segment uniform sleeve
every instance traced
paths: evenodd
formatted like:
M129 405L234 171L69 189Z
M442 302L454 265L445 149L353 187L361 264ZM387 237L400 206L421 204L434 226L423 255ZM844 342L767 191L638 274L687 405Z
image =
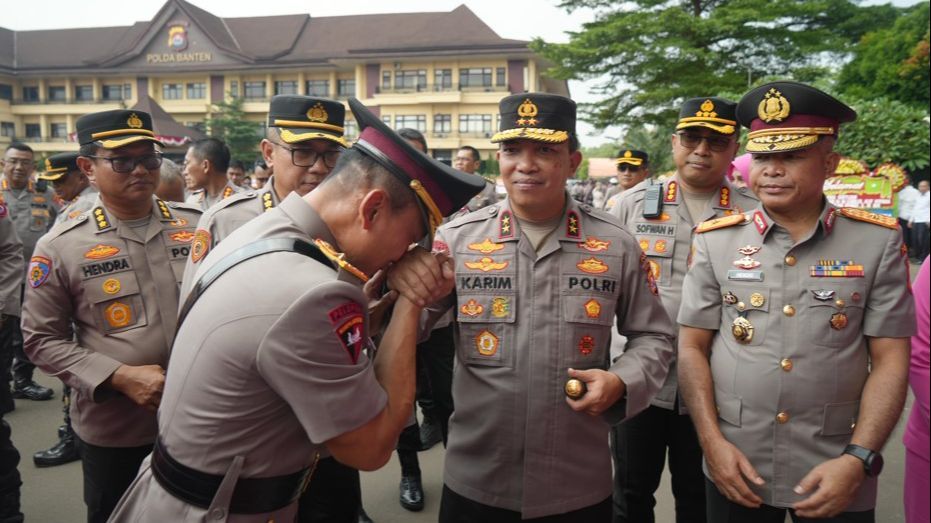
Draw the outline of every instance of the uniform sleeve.
M315 286L295 301L272 327L257 351L257 369L266 382L288 403L312 441L318 444L360 427L372 419L385 408L388 395L376 380L371 362L362 351L368 343L368 322L365 298L360 290L349 283L334 281Z
M641 250L632 237L626 235L622 238L624 257L624 272L620 284L622 291L616 307L618 331L627 338L626 351L611 366L610 371L620 377L626 385L626 399L608 410L605 415L608 422L613 424L633 416L646 408L662 386L668 373L669 366L674 356L674 330L656 291L656 286Z
M195 282L194 278L197 271L201 264L199 262L213 249L215 235L213 213L208 211L202 214L199 219L195 231L195 236L191 244L191 250L185 263L185 267L182 279L182 284L179 295L179 310L183 305L189 293ZM197 252L197 262L193 261Z
M74 341L74 333L72 328L73 306L69 278L61 263L61 257L50 243L48 234L38 242L28 269L22 324L25 352L31 361L42 370L98 401L103 399L105 391L97 389L122 365L119 361L97 352Z
M446 315L456 302L455 288L451 293L444 298L424 308L421 317L418 333L418 343L426 341L434 328ZM433 252L444 252L448 254L452 252L442 228L436 231L433 243Z
M21 293L20 289L22 284L24 271L23 248L12 221L8 215L0 217L0 312L6 315L19 317L21 313Z
M680 325L711 330L719 330L721 323L721 294L719 284L715 276L713 267L710 260L706 237L702 234L696 234L693 243L692 263L684 279L681 304L678 315L677 321Z
M909 287L908 260L907 253L904 249L900 230L896 227L895 231L890 229L879 266L876 272L864 313L863 331L864 335L874 337L911 337L915 332L914 298Z

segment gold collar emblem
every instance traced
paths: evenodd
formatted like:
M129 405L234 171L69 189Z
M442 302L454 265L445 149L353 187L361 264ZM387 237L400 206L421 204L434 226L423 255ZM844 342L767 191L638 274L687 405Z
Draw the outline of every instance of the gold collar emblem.
M328 114L324 107L323 107L322 103L319 102L307 111L306 115L309 120L313 122L326 122L328 119Z
M520 117L516 122L517 125L525 126L526 125L535 125L539 122L534 118L538 113L538 108L530 99L526 99L518 108L517 112Z
M765 95L758 107L758 115L765 123L780 122L786 119L790 113L790 103L777 89L771 88Z
M714 103L709 99L707 99L700 105L700 110L696 112L696 117L711 118L716 118L717 114L715 111Z
M143 122L141 118L134 113L132 113L127 120L127 124L130 128L137 129L143 127Z

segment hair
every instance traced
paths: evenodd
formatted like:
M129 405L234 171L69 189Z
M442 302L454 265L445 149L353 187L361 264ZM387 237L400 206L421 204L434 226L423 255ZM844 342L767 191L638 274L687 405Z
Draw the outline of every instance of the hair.
M228 168L231 169L238 169L242 171L245 171L245 166L243 162L239 160L230 160Z
M177 182L183 182L183 178L180 165L167 158L163 158L160 170L160 181L172 183Z
M4 153L12 149L24 152L27 152L34 155L34 152L32 148L25 144L20 142L14 142L9 144L4 151Z
M361 187L365 189L378 188L384 189L389 197L391 209L397 211L416 204L416 197L413 191L402 182L386 168L357 148L352 147L343 151L328 177L322 182L321 187L333 183L338 184L347 194L352 188Z
M254 170L257 169L267 170L268 166L264 158L260 158L254 161Z
M99 149L99 147L96 143L92 142L86 144L82 144L79 149L79 155L82 156L88 156L88 157L96 155Z
M429 150L427 144L426 140L423 134L419 131L415 129L409 128L403 128L396 131L399 136L408 140L417 142L422 145L424 154Z
M474 147L467 145L463 145L458 148L459 152L464 150L469 151L474 161L481 161L481 157L479 151Z
M193 142L190 147L199 158L208 160L211 164L214 170L225 174L229 166L231 153L224 141L210 137Z

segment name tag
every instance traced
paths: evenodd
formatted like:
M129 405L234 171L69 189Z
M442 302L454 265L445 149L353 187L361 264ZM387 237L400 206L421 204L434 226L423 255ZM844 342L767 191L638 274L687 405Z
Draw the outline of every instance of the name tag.
M764 276L762 271L752 271L732 270L728 270L728 280L745 281L763 281Z

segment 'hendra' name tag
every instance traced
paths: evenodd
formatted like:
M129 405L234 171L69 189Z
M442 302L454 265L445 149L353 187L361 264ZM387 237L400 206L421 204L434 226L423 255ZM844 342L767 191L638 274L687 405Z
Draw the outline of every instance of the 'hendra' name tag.
M760 271L728 270L728 280L745 281L763 281L764 277L762 270Z

